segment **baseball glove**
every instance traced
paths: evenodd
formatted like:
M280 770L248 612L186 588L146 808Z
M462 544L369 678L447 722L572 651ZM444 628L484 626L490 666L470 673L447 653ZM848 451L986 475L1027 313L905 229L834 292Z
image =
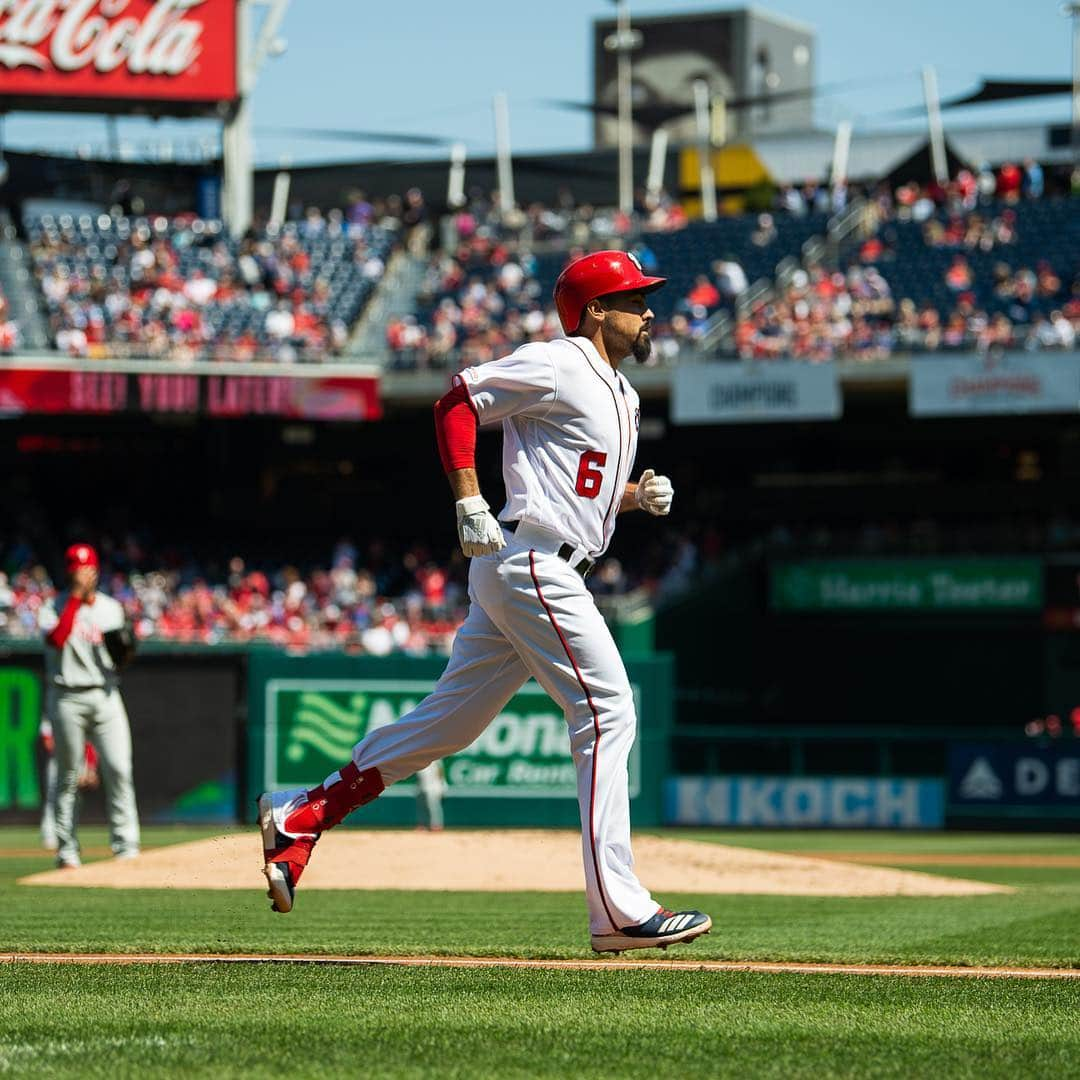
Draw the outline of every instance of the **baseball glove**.
M136 639L131 626L126 623L119 628L108 631L103 635L104 645L115 667L118 671L128 667L134 658L136 650Z

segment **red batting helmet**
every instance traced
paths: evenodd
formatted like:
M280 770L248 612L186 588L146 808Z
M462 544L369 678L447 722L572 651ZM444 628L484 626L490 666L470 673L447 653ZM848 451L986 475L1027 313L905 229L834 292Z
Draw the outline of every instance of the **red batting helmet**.
M592 300L609 294L623 292L650 292L659 288L666 282L666 278L646 276L636 256L627 252L608 250L586 255L572 262L562 271L555 285L554 298L559 317L566 334L573 334L579 327L586 305Z
M99 558L95 549L87 543L75 543L68 548L65 555L66 567L69 574L73 573L78 569L86 566L99 567Z

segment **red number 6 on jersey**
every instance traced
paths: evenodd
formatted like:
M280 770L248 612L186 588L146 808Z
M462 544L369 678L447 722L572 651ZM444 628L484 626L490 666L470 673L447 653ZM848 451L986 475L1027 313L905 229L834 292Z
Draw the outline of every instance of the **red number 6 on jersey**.
M607 454L602 452L594 451L586 451L581 454L575 488L577 495L590 499L595 499L600 491L603 480L602 467L606 464Z

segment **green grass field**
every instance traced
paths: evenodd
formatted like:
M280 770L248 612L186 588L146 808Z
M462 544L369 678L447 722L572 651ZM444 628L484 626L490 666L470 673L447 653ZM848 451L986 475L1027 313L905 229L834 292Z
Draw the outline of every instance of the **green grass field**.
M642 971L535 971L488 969L323 968L299 965L145 965L110 967L7 964L0 975L0 1074L24 1076L319 1076L327 1074L390 1076L1001 1076L1080 1075L1080 981ZM252 890L248 893L58 889L15 886L15 878L50 866L31 829L1 829L0 839L0 952L235 952L590 957L582 896L575 894L303 892L289 917L273 916L260 887L258 842L253 834ZM662 896L666 905L700 905L715 918L713 934L664 955L674 958L1080 967L1080 868L904 866L1017 886L1015 894L945 899ZM981 834L725 833L699 831L678 836L787 851L881 851L935 855L1080 855L1080 837ZM215 834L208 830L150 829L148 847ZM86 828L84 845L102 845L102 831Z

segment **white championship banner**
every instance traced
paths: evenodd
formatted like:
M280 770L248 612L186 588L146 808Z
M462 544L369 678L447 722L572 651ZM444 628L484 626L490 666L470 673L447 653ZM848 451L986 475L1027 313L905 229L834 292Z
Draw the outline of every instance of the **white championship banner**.
M912 416L947 416L971 414L1066 413L1080 410L1080 353L1037 353L1011 352L996 356L960 355L919 357L912 360L909 384L909 407Z
M675 368L671 401L671 421L676 424L751 423L802 420L836 420L842 415L842 402L836 368L832 363L815 364L791 361L770 362L685 364Z

